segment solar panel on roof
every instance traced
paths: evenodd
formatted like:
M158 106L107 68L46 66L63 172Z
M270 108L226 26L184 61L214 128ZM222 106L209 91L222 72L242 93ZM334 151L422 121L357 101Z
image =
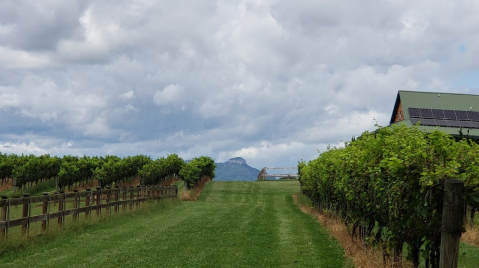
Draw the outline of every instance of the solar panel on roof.
M437 126L443 127L447 127L449 126L447 121L445 120L440 120L436 119L435 121L436 121Z
M460 125L458 121L452 120L448 120L448 125L451 127L460 127Z
M421 125L432 126L437 126L437 125L434 119L421 119L420 122L421 120Z
M439 109L432 109L432 112L433 118L438 119L442 119L444 118L444 114L443 110Z
M479 121L479 113L475 111L467 111L467 112L469 119L475 121Z
M460 126L464 128L471 128L472 126L469 121L458 121Z
M421 117L420 109L418 108L409 108L408 111L409 111L409 115L411 118L420 117Z
M469 120L467 113L467 111L456 111L456 117L458 121L461 120Z
M420 119L416 118L412 118L410 119L412 124L415 125L416 125L419 120L420 122Z
M433 118L432 110L430 109L420 108L421 113L421 117L424 118Z
M454 110L444 110L444 118L450 120L456 120L456 115Z
M435 109L419 108L408 107L409 114L411 123L414 125L418 123L423 126L432 126L447 127L464 128L471 129L469 128L479 129L479 112L475 111L446 110L439 109Z

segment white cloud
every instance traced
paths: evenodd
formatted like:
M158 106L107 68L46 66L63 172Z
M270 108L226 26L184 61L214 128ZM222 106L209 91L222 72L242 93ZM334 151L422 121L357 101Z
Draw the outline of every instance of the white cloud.
M155 94L153 98L154 103L159 106L164 105L177 103L176 102L181 99L183 91L184 91L183 87L179 85L175 84L170 84L170 85L166 87L162 90L158 90Z
M60 82L49 78L36 75L30 75L22 78L23 79L17 87L0 87L0 108L12 108L13 112L29 118L38 118L43 122L47 122L51 123L53 121L66 124L67 126L82 128L81 124L88 122L93 119L96 114L95 112L104 107L105 103L102 97L94 94L77 90L72 85L72 80L67 87L63 87Z
M132 90L129 91L124 93L119 96L120 99L127 100L133 99L135 96L134 91Z
M94 121L86 125L85 124L84 134L88 136L98 136L103 137L114 136L115 133L113 131L108 125L105 118L106 117L100 116L96 118L95 117Z
M16 93L15 95L14 89L5 87L0 87L0 108L14 107L18 105L20 102L19 96Z
M409 10L403 15L401 22L403 24L403 28L401 32L401 37L409 41L415 41L423 35L427 28L429 24L429 20L426 15L416 10Z
M127 111L139 112L138 111L138 109L131 104L127 104L129 105L126 105L124 109Z
M81 39L64 39L59 42L57 46L58 54L62 60L77 62L100 61L106 61L111 54L122 47L127 47L135 43L136 37L136 33L127 30L121 27L121 22L116 20L121 18L109 17L105 18L97 8L92 7L87 9L79 19L82 28L83 36Z
M54 64L47 55L19 50L12 49L7 47L2 47L0 44L0 68L13 69L20 69L43 68L48 67Z
M17 154L30 154L39 155L47 153L47 150L43 149L38 146L33 142L25 143L26 142L19 143L7 142L5 143L0 143L0 151L4 153Z
M253 146L245 147L234 151L222 152L220 155L220 161L225 161L230 158L235 157L242 157L247 160L248 164L259 169L263 167L295 167L300 159L310 160L318 156L318 150L322 151L326 148L328 144L312 144L295 141L286 143L280 143L274 144L267 141L263 141Z

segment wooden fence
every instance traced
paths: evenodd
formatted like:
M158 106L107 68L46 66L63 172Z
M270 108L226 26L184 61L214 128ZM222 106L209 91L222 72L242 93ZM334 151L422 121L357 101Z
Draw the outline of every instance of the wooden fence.
M41 222L41 232L45 231L49 225L51 220L56 219L59 226L65 223L66 216L72 215L73 220L77 220L82 212L88 218L93 212L97 215L104 213L108 213L113 209L114 213L123 210L132 209L138 206L142 202L149 200L159 200L163 198L173 197L177 197L178 191L177 185L170 186L132 187L128 188L101 189L99 186L96 190L88 189L82 192L76 191L72 193L56 193L52 195L46 193L42 196L30 196L25 193L23 198L15 198L9 199L4 195L0 201L0 236L7 236L11 227L20 226L23 234L28 234L31 224L37 222Z

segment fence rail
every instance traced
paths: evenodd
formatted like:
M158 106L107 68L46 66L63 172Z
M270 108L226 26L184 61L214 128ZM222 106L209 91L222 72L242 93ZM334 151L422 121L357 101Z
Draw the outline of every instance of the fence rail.
M86 191L80 192L76 191L72 193L56 193L52 195L46 193L42 196L30 196L26 194L21 198L17 198L9 199L4 195L0 201L0 236L7 236L11 227L21 226L23 234L28 234L31 224L37 222L41 222L41 232L45 231L51 220L57 219L58 226L64 224L66 216L72 216L75 221L83 212L86 218L94 211L98 216L103 212L110 212L112 207L115 212L129 208L130 210L137 206L142 202L149 200L159 200L162 198L177 197L178 193L178 188L176 184L171 186L157 186L121 188L105 189L98 188L95 190L87 189ZM21 204L21 215L19 208Z

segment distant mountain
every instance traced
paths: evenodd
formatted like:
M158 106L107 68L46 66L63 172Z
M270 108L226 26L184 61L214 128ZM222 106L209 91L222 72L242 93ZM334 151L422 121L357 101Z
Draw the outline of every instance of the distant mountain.
M213 180L220 181L253 181L257 180L257 177L260 171L257 169L250 166L246 163L246 160L240 157L234 157L223 163L216 163L216 168L215 172L216 176Z

